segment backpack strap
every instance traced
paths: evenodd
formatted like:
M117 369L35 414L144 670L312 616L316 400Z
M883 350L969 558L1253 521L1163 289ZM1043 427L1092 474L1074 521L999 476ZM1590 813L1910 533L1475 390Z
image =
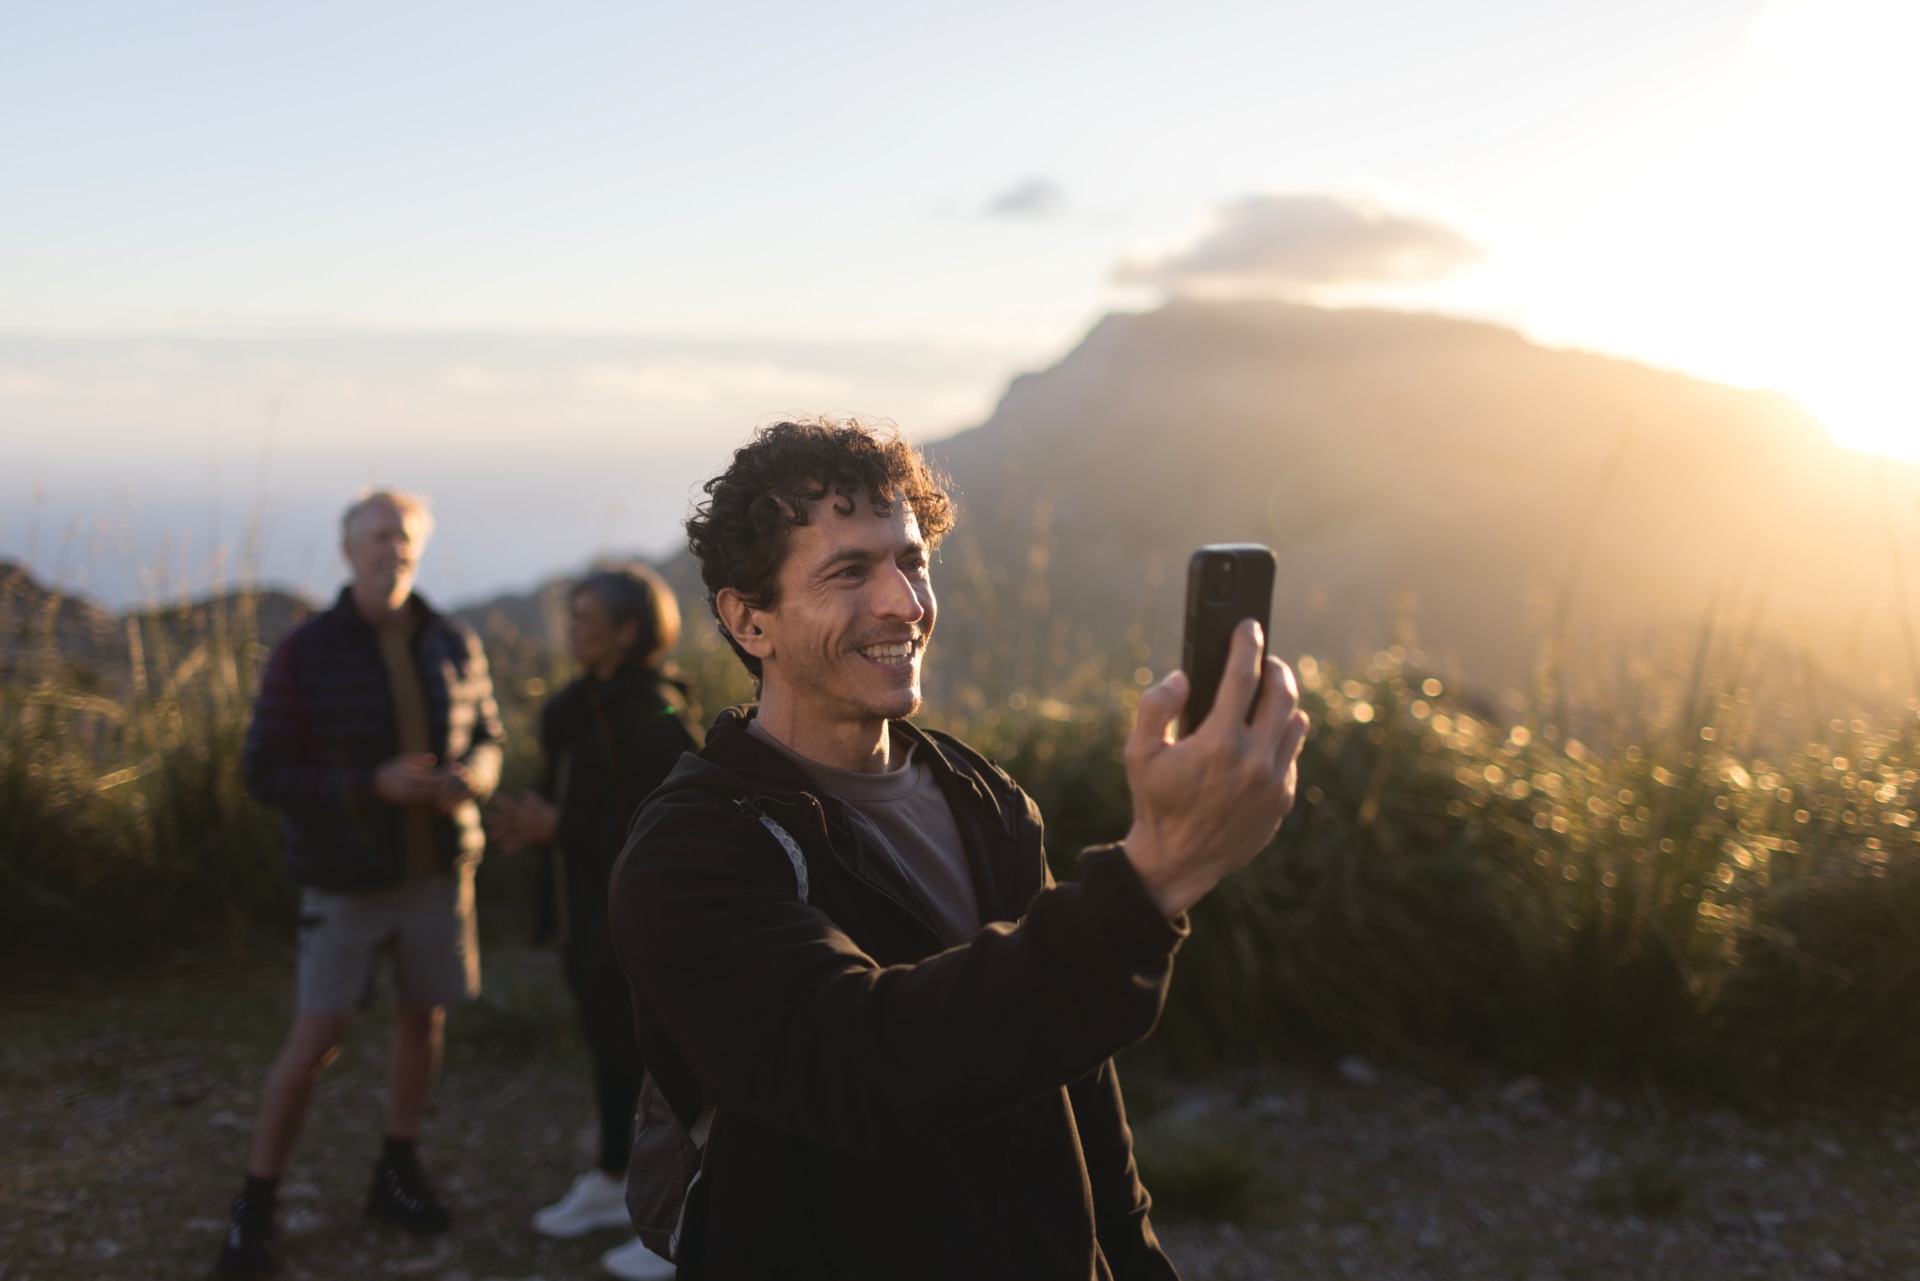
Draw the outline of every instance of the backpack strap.
M752 795L734 797L730 804L736 812L756 819L774 838L788 858L794 872L797 896L801 902L809 902L810 880L807 859L798 842L784 826L767 814L761 797Z
M774 819L762 813L758 815L759 822L772 834L789 858L795 874L798 896L803 903L808 901L810 885L808 868L804 855L795 839Z

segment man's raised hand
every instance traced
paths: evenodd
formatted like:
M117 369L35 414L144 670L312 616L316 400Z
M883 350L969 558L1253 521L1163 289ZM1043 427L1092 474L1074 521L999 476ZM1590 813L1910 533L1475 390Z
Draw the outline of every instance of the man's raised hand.
M1158 908L1169 918L1189 909L1229 873L1251 861L1264 848L1293 804L1297 777L1296 763L1308 726L1291 669L1277 657L1261 658L1260 624L1249 619L1237 629L1215 704L1204 722L1185 738L1174 742L1171 733L1191 689L1184 672L1172 672L1142 695L1124 758L1135 814L1124 848ZM1250 724L1246 716L1257 689L1260 701Z
M430 803L435 800L438 787L437 772L434 767L436 758L432 753L414 753L396 756L383 763L374 774L373 791L380 799L396 804Z

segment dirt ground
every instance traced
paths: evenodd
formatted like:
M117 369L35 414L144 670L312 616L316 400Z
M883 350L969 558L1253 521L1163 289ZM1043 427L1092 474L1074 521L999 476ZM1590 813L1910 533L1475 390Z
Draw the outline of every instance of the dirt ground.
M1332 1076L1291 1069L1176 1082L1140 1073L1139 1143L1145 1162L1168 1173L1157 1221L1170 1254L1187 1278L1651 1278L1920 1276L1920 1117L1792 1112L1766 1119L1679 1105L1656 1094L1615 1095L1518 1079L1434 1082L1349 1059ZM200 961L104 988L0 1001L0 1277L7 1281L206 1276L243 1163L256 1091L290 1015L290 959L277 955L214 964ZM446 1074L421 1150L456 1213L452 1233L426 1242L366 1221L360 1211L380 1137L384 1029L377 1009L358 1022L326 1081L283 1191L280 1278L420 1277L454 1281L590 1278L617 1232L561 1244L536 1237L527 1220L591 1161L585 1057L565 1026L566 998L551 954L494 948L487 960L487 997L450 1020Z

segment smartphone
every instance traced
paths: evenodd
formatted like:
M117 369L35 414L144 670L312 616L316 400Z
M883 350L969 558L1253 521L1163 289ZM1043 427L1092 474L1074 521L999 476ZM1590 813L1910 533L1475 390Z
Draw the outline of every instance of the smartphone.
M1258 619L1263 629L1262 659L1265 655L1265 632L1270 629L1271 600L1277 558L1270 549L1257 543L1201 546L1190 559L1187 585L1182 665L1190 681L1190 696L1181 717L1180 733L1183 737L1204 721L1216 699L1235 629L1246 618Z

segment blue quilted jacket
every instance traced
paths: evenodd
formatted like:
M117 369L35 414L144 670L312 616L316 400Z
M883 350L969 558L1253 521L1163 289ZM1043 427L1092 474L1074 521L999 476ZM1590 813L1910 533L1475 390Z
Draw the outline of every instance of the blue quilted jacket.
M248 791L284 814L284 856L295 884L337 891L364 892L398 884L404 877L402 808L375 797L372 780L377 767L400 752L391 694L374 630L356 611L345 589L333 607L303 623L280 642L272 655L248 731L243 764ZM431 748L441 762L462 762L474 774L483 800L498 782L503 734L483 649L471 628L435 612L417 594L411 599L423 620L414 637L414 652L428 713ZM485 844L477 805L470 801L432 821L436 851L444 867L478 860Z

